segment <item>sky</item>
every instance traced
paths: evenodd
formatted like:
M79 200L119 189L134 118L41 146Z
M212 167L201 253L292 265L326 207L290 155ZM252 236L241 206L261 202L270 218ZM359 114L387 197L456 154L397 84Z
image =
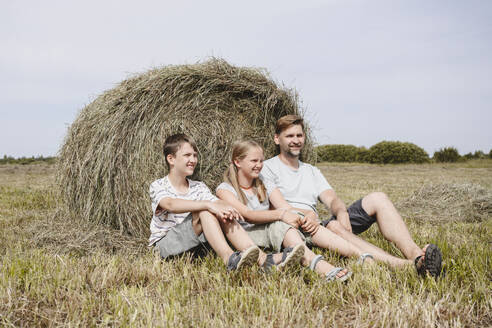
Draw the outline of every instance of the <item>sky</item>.
M104 91L115 87L120 81L151 68L174 64L190 64L219 56L235 66L264 67L276 82L297 90L308 122L313 128L316 144L350 144L367 147L384 140L412 142L423 148L431 155L442 147L455 146L461 154L481 150L488 153L492 147L492 1L422 0L242 1L59 1L23 1L1 0L0 8L0 156L53 156L59 150L68 128L82 109Z

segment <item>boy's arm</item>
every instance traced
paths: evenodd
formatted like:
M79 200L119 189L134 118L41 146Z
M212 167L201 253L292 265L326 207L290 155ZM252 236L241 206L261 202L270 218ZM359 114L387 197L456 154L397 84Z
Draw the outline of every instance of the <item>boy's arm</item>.
M221 199L225 201L235 207L245 220L251 223L257 224L268 223L276 221L281 220L297 228L300 224L298 222L299 216L289 212L285 209L265 210L257 210L259 211L252 210L241 202L232 192L224 189L218 189L215 194Z
M241 219L242 217L236 209L224 202L219 200L218 201L200 200L187 200L175 198L165 197L159 201L158 208L159 209L174 213L195 212L206 210L216 215L220 219L224 221L228 220L237 219Z
M333 189L329 189L322 192L319 196L319 198L325 206L331 210L331 213L337 217L337 220L347 231L352 232L349 216L345 204L338 197Z

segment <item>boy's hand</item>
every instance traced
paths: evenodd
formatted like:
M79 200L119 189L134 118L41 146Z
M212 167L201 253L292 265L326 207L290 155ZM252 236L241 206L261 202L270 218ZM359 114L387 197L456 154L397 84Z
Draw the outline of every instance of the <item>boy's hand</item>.
M210 202L208 205L208 210L212 213L218 218L224 222L228 220L235 220L233 219L239 220L243 219L239 212L233 207L221 201L216 201L214 202Z
M281 221L282 221L296 228L299 228L301 216L298 215L287 210L283 213Z

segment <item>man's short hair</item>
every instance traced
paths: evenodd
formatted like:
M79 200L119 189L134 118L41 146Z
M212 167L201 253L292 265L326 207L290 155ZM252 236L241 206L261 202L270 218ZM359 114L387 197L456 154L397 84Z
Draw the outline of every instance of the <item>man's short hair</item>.
M286 115L277 120L276 124L276 128L275 132L277 135L288 128L293 125L301 125L301 126L304 132L304 123L303 118L297 115Z
M167 155L171 155L175 156L181 145L185 143L189 143L197 153L198 151L195 141L190 137L185 134L181 133L178 133L167 137L163 146L163 151L167 167L168 167L169 170L170 168L169 164L167 160Z

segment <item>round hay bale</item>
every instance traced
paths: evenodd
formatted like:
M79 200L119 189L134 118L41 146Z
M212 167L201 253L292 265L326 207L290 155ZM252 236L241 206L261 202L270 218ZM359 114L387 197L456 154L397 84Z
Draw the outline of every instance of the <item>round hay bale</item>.
M199 151L199 164L192 178L204 181L212 190L217 186L228 163L232 144L238 139L253 139L263 145L267 159L275 154L276 149L273 139L275 121L283 115L292 114L301 115L296 91L277 86L264 70L253 68L241 68L232 66L223 60L215 59L192 65L166 66L129 78L110 90L105 92L84 108L69 129L59 154L58 169L58 180L64 200L73 218L111 226L129 234L142 237L148 235L151 213L148 189L151 182L167 174L162 148L165 138L172 134L182 132L191 136L196 140ZM306 128L307 139L303 159L308 162L313 162L314 156L309 127Z

